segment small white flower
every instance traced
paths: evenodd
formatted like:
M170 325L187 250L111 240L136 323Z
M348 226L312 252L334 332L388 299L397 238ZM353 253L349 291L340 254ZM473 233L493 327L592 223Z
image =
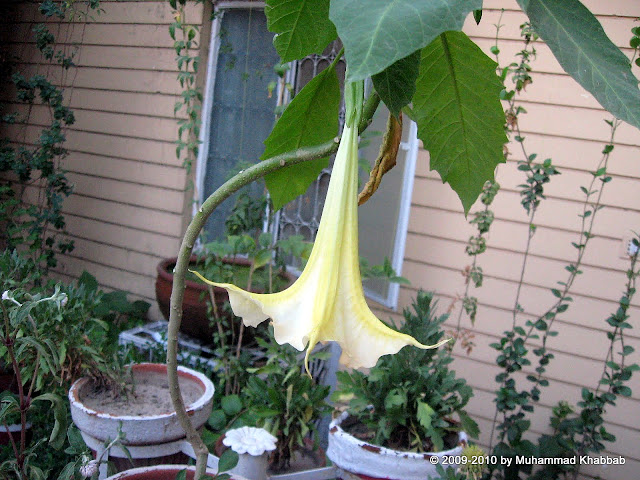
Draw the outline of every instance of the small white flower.
M98 461L94 459L95 460L91 460L87 463L81 466L79 470L80 474L85 478L88 478L95 474L98 470Z
M65 307L67 305L68 301L68 296L64 293L62 293L61 296L60 305L61 307Z
M233 429L226 432L223 444L229 447L238 454L248 453L253 456L260 456L265 452L275 450L277 439L264 429L253 427L240 427L242 428Z
M8 300L11 299L9 290L5 290L2 295L2 300Z

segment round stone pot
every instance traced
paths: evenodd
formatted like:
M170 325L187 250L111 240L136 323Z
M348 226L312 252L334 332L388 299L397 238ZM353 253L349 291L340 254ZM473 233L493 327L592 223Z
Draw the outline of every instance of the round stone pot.
M179 423L168 396L167 368L165 364L142 363L132 366L135 385L142 390L146 384L153 384L155 388L161 389L158 396L163 399L166 411L150 413L127 413L126 401L119 400L111 406L108 401L101 402L99 407L95 407L95 400L88 400L94 397L91 380L87 378L80 379L73 384L69 391L72 419L80 431L87 445L99 455L104 448L105 441L115 439L120 429L125 437L122 444L126 446L134 459L133 466L157 465L172 462L186 463L188 457L181 452L185 438L185 433ZM212 410L214 387L211 381L201 373L184 367L177 367L182 392L190 390L191 401L187 401L187 412L195 428L201 428L207 420ZM109 458L119 472L132 466L125 452L117 446L109 450Z
M188 467L185 465L161 465L159 466L152 466L132 469L119 473L107 478L106 480L175 480L177 474L182 470L187 469L187 480L193 480L195 467ZM211 470L207 470L207 476L215 479L215 471ZM243 477L232 474L232 480L247 480Z
M431 457L453 456L461 455L463 449L467 444L467 436L463 431L459 435L458 446L447 451L418 453L398 451L378 446L358 439L345 432L340 425L348 416L348 412L344 412L330 423L327 456L340 469L364 480L394 480L424 480L441 478L436 471L436 462L432 463Z

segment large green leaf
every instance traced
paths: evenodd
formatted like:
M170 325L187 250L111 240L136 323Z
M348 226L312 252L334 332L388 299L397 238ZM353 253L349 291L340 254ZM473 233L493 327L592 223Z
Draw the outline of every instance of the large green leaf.
M518 0L519 4L528 16L534 29L547 44L563 68L583 87L592 94L604 108L620 119L640 128L640 93L637 80L632 73L629 59L609 40L599 22L589 10L578 0Z
M408 56L397 61L382 72L372 77L373 84L380 97L391 113L397 117L401 109L410 102L415 92L415 83L419 73L420 55L420 51L416 51Z
M340 38L344 43L350 81L364 79L382 71L395 62L430 44L439 34L449 30L460 30L467 16L471 11L482 8L482 0L430 0L426 1L404 0L332 0L329 15L336 27Z
M313 53L321 53L328 43L335 39L337 35L335 27L329 19L329 0L267 0L265 8L268 29L277 34L274 40L274 45L283 62L288 62Z
M466 213L481 192L485 181L494 179L495 166L504 161L503 144L508 141L504 131L504 113L499 97L503 85L495 73L496 64L488 57L463 32L447 32L441 35L422 51L420 72L413 101L413 109L418 128L418 136L430 153L430 168L438 171L443 181L449 183L461 200Z
M262 160L299 148L317 145L336 137L339 125L340 87L333 64L313 78L294 98L276 124L270 135L265 141L265 151L261 158ZM320 172L328 163L328 157L290 166L279 170L266 176L265 181L276 210L306 191L310 184L316 179Z

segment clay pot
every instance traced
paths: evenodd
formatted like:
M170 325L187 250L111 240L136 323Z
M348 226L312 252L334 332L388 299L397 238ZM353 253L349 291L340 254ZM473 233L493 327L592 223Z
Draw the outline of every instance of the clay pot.
M210 302L208 288L203 282L197 282L186 279L183 303L183 316L180 331L194 338L210 344L214 332L210 325L207 309ZM165 319L169 320L170 310L170 298L173 285L173 270L177 261L177 257L162 260L157 267L156 290L156 298L160 309ZM218 287L213 287L215 301L220 315L226 315L223 306L229 299L226 289ZM224 260L226 263L245 266L250 266L251 262L246 259L239 258L234 260ZM198 257L194 255L190 259L190 266L195 267L198 262ZM289 274L285 274L289 284L293 283L294 277Z
M381 479L390 480L396 479L409 480L423 480L429 478L440 478L435 469L437 462L430 461L431 457L454 456L460 456L467 443L467 435L461 431L458 438L458 444L455 448L440 452L417 453L398 451L378 446L358 439L345 432L340 425L348 416L348 412L344 412L330 424L327 457L339 468L364 480L377 480Z
M106 480L175 480L177 474L182 470L187 469L187 480L193 480L195 467L188 467L184 465L162 465L160 466L153 466L133 469L122 472L107 478ZM215 479L215 471L211 470L207 470L207 475ZM232 480L247 480L242 477L232 474Z
M204 283L187 280L185 282L185 289L183 303L183 318L180 327L180 331L194 338L210 342L213 332L209 325L209 320L207 314L207 305L210 301L207 287ZM157 267L156 290L156 297L160 309L165 319L169 321L170 309L170 298L173 285L173 270L177 261L177 257L162 260ZM229 299L225 290L214 286L214 297L219 308ZM196 266L199 258L195 255L190 258L190 268Z
M87 446L99 454L103 450L105 441L116 438L120 429L126 437L122 443L127 446L134 460L134 466L155 465L172 462L186 463L188 459L183 453L185 434L172 407L170 411L147 415L119 413L109 413L109 405L102 407L103 411L87 406L87 396L92 390L91 379L83 378L74 383L69 391L72 419L81 432ZM211 381L199 372L183 367L178 367L178 374L181 380L193 387L199 396L186 407L194 428L201 428L207 420L212 410L214 387ZM140 385L144 379L151 379L157 383L166 384L168 393L167 368L165 364L142 363L132 366L134 378ZM114 446L109 453L109 458L119 471L132 467L123 449Z

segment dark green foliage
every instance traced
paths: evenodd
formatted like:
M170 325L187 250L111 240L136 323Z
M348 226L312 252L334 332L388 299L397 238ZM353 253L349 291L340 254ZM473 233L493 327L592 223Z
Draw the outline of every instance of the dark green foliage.
M305 446L305 439L313 436L318 421L332 409L325 401L330 387L317 384L300 366L300 352L287 345L278 345L273 339L269 343L261 342L266 351L268 361L263 367L250 369L251 375L243 391L243 395L249 405L248 410L257 417L256 425L264 428L278 439L277 447L272 456L271 464L274 471L281 471L288 468L293 451ZM311 354L310 361L328 358L324 353Z
M33 441L26 444L24 452L17 456L9 446L0 452L0 472L15 471L30 478L37 478L48 471L56 472L65 468L67 473L77 467L64 466L69 459L60 453L65 441L64 436L69 413L66 392L72 381L84 375L94 378L99 384L120 388L123 384L122 376L123 366L118 350L117 338L120 330L141 323L149 306L146 302L129 302L124 292L105 293L99 290L96 279L85 271L77 282L68 285L48 283L44 286L33 286L42 279L33 259L6 250L0 254L0 289L3 293L2 306L3 321L0 330L0 363L4 370L15 374L17 393L3 392L0 423L30 421L33 425Z
M338 372L339 385L333 398L349 399L349 411L375 433L373 443L393 448L398 444L417 451L441 451L444 447L444 439L447 433L465 430L472 436L478 435L477 426L467 415L464 408L473 394L471 388L448 367L452 360L450 352L444 347L426 350L408 347L393 355L383 356L367 375L358 371ZM397 330L412 336L424 344L434 344L443 339L442 324L448 315L435 316L433 294L420 292L412 306L414 310L404 309L404 324Z

